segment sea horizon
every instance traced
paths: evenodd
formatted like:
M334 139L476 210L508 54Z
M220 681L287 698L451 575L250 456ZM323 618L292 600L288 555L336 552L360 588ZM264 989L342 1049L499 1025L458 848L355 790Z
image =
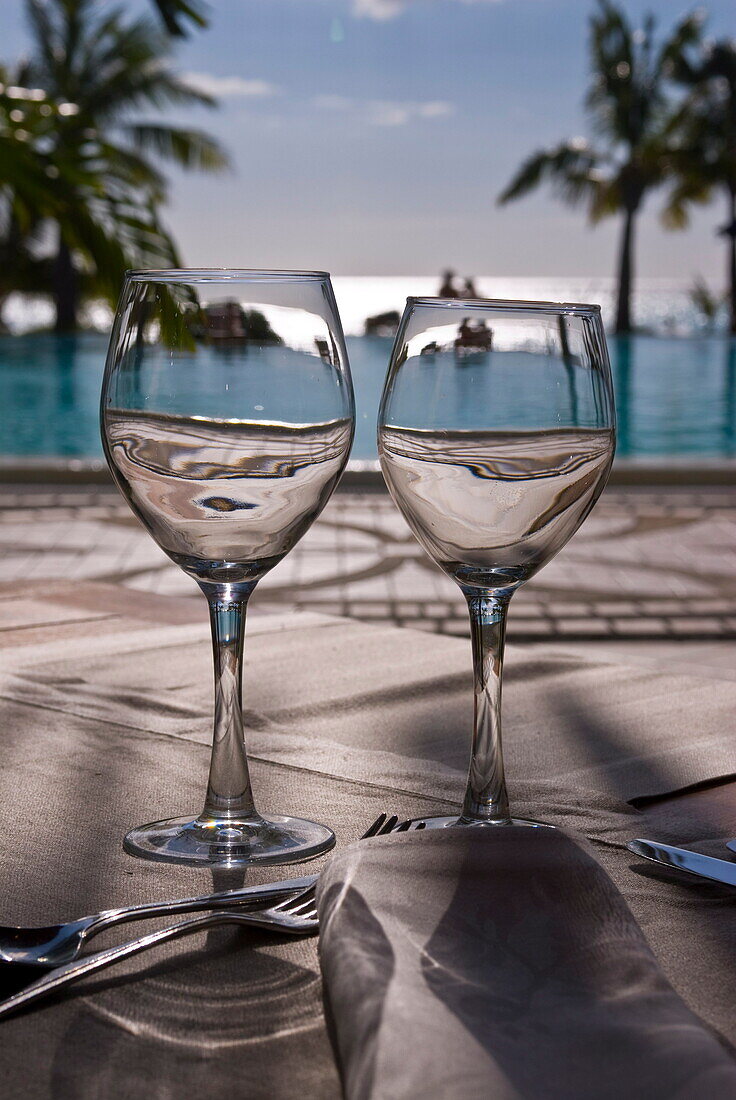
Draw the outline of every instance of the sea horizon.
M523 276L473 275L459 272L458 283L471 276L478 295L486 298L595 304L601 305L604 323L608 329L612 325L615 305L616 281L612 276ZM362 335L367 317L394 310L401 312L408 297L437 295L441 281L439 275L371 276L335 275L332 281L345 334L349 336ZM704 320L691 300L692 278L638 278L633 291L633 308L635 324L638 328L674 335L689 335L703 330ZM6 302L3 317L11 335L20 334L52 326L53 310L49 298L12 294ZM109 328L112 318L110 308L102 304L93 304L85 310L84 325L104 331Z

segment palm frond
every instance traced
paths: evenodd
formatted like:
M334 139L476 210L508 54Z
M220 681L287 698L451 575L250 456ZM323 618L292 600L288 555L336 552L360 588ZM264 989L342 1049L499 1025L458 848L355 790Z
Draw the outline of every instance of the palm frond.
M598 187L591 194L589 213L591 223L595 224L607 217L619 213L624 205L624 198L619 178L600 180Z
M182 168L189 170L219 171L230 167L230 161L226 152L218 142L201 131L180 129L172 126L149 124L135 124L125 127L125 131L130 137L136 148L142 151L151 151L163 159L172 161Z
M152 163L137 152L117 142L103 140L96 144L90 156L78 162L89 178L102 181L104 192L118 192L145 191L155 202L161 202L165 198L167 190L166 178L157 170Z
M706 201L717 187L732 192L736 191L736 45L732 40L723 39L703 47L698 60L690 64L687 72L677 69L678 77L688 90L677 115L672 135L674 149L671 160L672 174L676 179L676 185L663 215L669 223L684 223L686 205Z
M207 27L207 21L205 15L205 5L198 0L152 0L169 34L180 37L186 35L185 24L189 22L200 28Z
M53 21L40 0L29 0L43 13L34 29L38 56L36 71L37 79L56 96L78 103L83 114L100 118L145 105L160 108L171 105L188 105L215 106L215 100L176 75L169 67L168 60L171 50L171 40L151 20L144 17L125 22L120 10L114 9L78 28L72 29L73 20L61 14Z
M687 227L689 223L689 207L694 204L703 205L709 201L718 182L715 178L709 179L703 175L685 172L683 166L672 187L667 197L665 205L660 215L661 222L666 228L679 230Z
M142 107L152 107L161 109L172 106L196 106L215 107L216 100L176 75L158 59L150 59L125 70L118 61L105 83L89 100L97 118L109 118L129 110Z
M658 75L668 79L681 79L683 74L693 71L695 51L702 41L703 14L697 11L687 15L678 23L669 37L662 45L655 63L655 69Z
M564 142L554 149L533 153L522 165L505 190L499 196L497 201L500 206L525 195L544 182L550 182L558 195L570 205L576 205L585 199L591 200L593 194L599 186L598 170L602 159L582 142Z
M27 0L26 9L31 33L42 65L48 73L52 72L56 64L56 60L61 47L55 26L52 20L48 6L40 0Z

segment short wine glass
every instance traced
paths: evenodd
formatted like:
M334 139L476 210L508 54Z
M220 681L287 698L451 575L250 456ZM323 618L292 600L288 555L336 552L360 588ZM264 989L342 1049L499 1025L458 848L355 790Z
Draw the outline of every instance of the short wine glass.
M510 597L566 544L592 509L606 482L615 450L615 419L610 366L598 306L410 297L395 340L379 412L378 443L381 466L390 493L426 553L459 584L469 607L474 670L474 723L469 777L461 815L429 819L428 826L537 824L510 817L501 746L501 692L506 616Z
M244 740L241 689L246 604L258 581L291 550L326 504L347 461L354 431L354 400L343 335L328 274L320 272L221 270L132 271L126 278L111 337L102 390L101 415L103 446L112 475L134 513L169 557L197 582L209 603L215 667L215 717L209 781L202 813L135 827L123 839L128 853L154 860L203 865L297 862L316 856L334 846L332 829L300 818L259 814L254 805Z

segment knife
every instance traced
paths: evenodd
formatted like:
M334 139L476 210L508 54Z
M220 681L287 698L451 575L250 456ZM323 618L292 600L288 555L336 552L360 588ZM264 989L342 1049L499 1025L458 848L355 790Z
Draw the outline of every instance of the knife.
M635 854L674 869L685 871L691 874L736 887L736 862L709 856L689 850L641 839L636 839L627 843L627 848Z

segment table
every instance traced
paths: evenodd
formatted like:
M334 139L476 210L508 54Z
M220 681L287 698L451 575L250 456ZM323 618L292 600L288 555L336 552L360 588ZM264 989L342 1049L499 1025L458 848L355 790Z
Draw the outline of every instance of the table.
M132 824L194 810L203 798L209 752L212 673L205 601L147 596L105 584L0 586L1 705L0 794L2 921L43 924L109 906L211 891L279 877L279 869L208 872L135 860L122 852L121 836ZM650 869L624 849L626 839L644 835L725 855L721 838L736 834L736 790L720 780L733 774L736 682L606 661L548 645L509 651L504 703L507 769L514 810L584 832L599 860L625 895L670 980L697 1014L736 1041L736 895L729 889ZM163 1097L332 1098L341 1094L323 1011L317 942L223 928L169 945L75 988L62 999L3 1023L0 1062L5 1100L59 1097ZM461 640L310 614L260 615L253 613L248 626L244 694L254 789L260 807L328 821L344 846L383 810L409 816L452 811L463 795L472 708L469 644ZM96 947L124 937L127 928L95 939Z

